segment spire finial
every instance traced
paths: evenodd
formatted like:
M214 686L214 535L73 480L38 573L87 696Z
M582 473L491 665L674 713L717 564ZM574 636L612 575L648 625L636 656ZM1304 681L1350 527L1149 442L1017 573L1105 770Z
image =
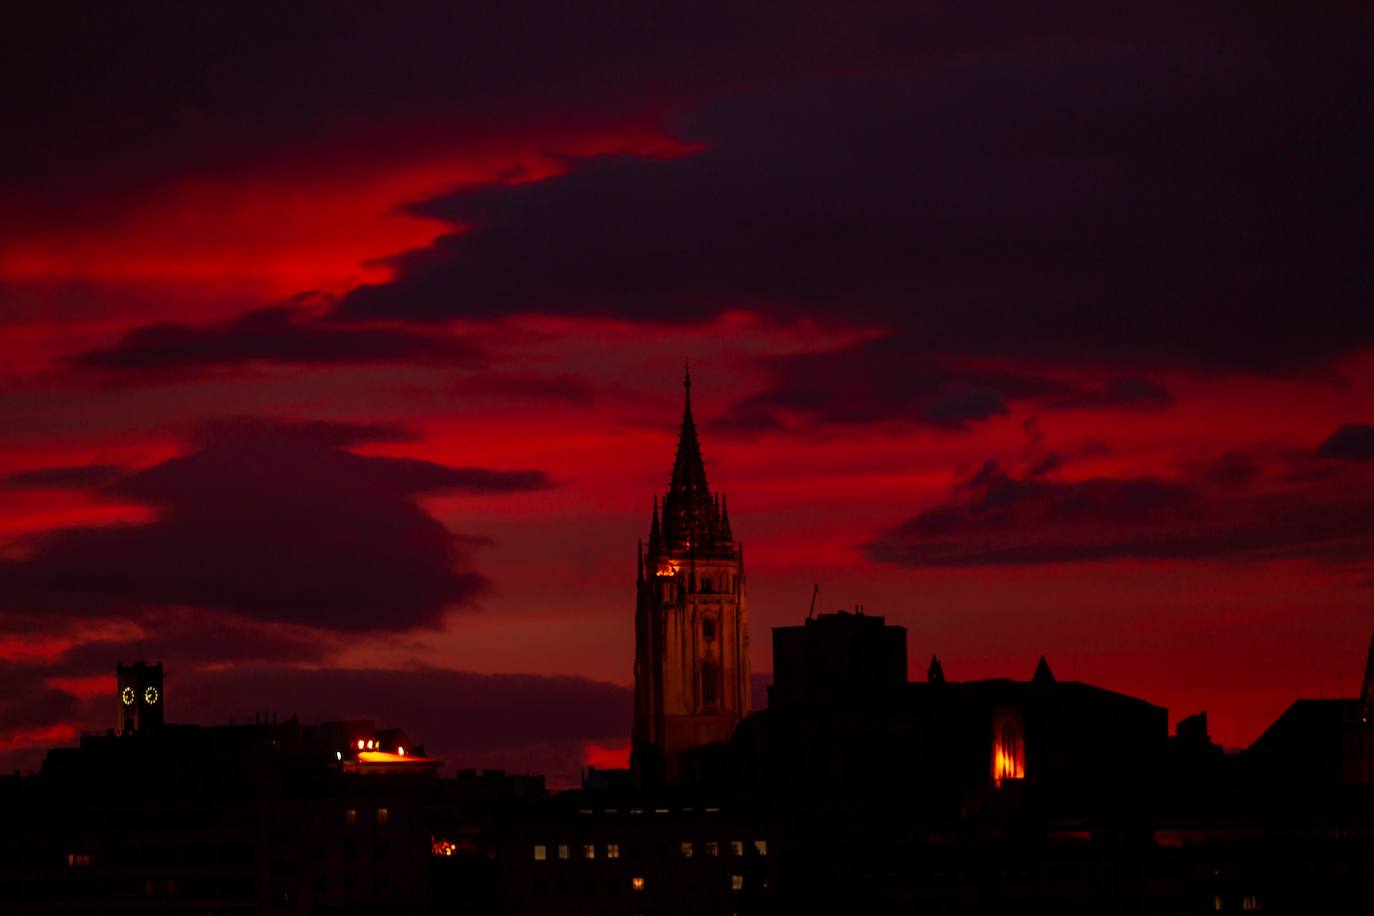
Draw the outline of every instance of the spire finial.
M1371 641L1365 669L1360 698L1361 719L1364 724L1369 724L1374 718L1374 637L1371 637Z
M684 360L684 387L690 390L691 385L690 368L690 360Z

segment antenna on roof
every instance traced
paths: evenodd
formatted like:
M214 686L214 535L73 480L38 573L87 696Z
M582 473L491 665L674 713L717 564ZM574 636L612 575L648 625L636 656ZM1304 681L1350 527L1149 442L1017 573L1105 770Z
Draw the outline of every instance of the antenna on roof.
M813 584L813 593L811 598L810 607L808 614L808 620L814 617L816 602L820 589L819 584Z

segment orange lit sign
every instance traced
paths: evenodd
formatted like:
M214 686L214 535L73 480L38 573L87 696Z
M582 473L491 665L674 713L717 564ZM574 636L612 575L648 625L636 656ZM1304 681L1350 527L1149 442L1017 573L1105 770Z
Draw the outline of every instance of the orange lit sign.
M409 763L420 764L433 762L428 758L420 757L411 754L395 754L383 751L362 751L357 756L358 761L362 763Z

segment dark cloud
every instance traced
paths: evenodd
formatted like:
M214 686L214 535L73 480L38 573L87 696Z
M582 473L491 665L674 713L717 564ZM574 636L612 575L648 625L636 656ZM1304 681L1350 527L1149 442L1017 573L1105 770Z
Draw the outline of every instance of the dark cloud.
M1319 452L1322 456L1357 461L1374 461L1374 425L1354 423L1348 423L1343 425L1321 445Z
M1165 387L1146 378L1124 378L1111 380L1099 387L1084 389L1054 406L1063 409L1083 408L1088 409L1126 409L1161 410L1173 404L1173 397Z
M343 646L336 634L197 610L140 615L140 626L145 635L134 638L83 639L43 666L48 676L81 677L113 673L115 663L139 660L171 662L181 668L198 668L207 665L269 663L299 663L322 662Z
M416 212L464 228L394 260L395 280L357 289L341 301L340 316L428 321L537 312L680 323L746 305L780 318L803 316L876 323L906 337L912 364L929 354L984 354L1122 367L1159 366L1289 372L1374 341L1374 313L1365 307L1349 240L1363 219L1347 195L1366 201L1368 136L1352 127L1366 102L1341 66L1370 67L1322 22L1297 32L1259 17L1218 15L1205 32L1183 15L1168 29L1128 33L1097 22L1098 33L1007 44L929 60L915 73L795 82L703 107L686 120L681 135L705 145L701 153L673 160L611 156L573 162L570 173L540 182L464 190L417 205ZM933 419L956 423L997 411L994 396L969 390L936 404ZM1326 60L1312 60L1326 38L1340 45Z
M480 348L471 341L451 334L381 326L353 326L319 322L298 307L274 306L250 311L224 323L195 326L168 322L132 328L115 347L84 352L72 361L80 367L154 378L171 374L178 378L191 371L264 363L314 365L393 363L444 365L472 364L480 355Z
M1065 380L1032 369L996 368L977 361L923 353L922 341L912 336L891 336L832 351L767 357L761 362L769 378L766 390L730 405L725 425L739 429L812 428L815 423L857 423L900 421L961 430L976 422L1008 413L1010 403L1031 404L1050 410L1086 408L1159 409L1171 402L1167 390L1145 379L1116 379L1098 383Z
M197 435L194 451L123 477L110 487L110 493L153 507L158 517L150 523L59 529L34 537L21 557L0 560L0 589L5 611L65 617L135 615L149 608L203 608L252 618L343 631L385 631L437 625L445 608L470 603L487 584L464 560L472 540L452 533L415 503L418 496L432 492L505 493L538 489L551 485L544 472L449 466L406 458L361 456L347 450L347 444L396 432L385 427L236 420L207 425Z
M213 7L160 1L111 7L65 3L19 3L0 6L0 83L10 88L0 99L8 142L0 148L0 172L8 186L0 205L15 215L15 226L128 207L149 184L212 172L234 175L258 162L291 160L316 173L410 153L498 143L508 134L528 135L532 128L615 124L762 80L907 61L915 51L980 40L981 15L964 22L939 13L908 12L902 4L819 4L800 9L788 2L642 4L633 0L595 0L574 6L542 0L495 4L480 9L434 0L411 0L382 9L357 0L224 5ZM1004 22L1031 20L1012 7Z
M0 669L0 749L17 733L49 727L58 723L68 723L81 714L82 704L80 700L66 692L48 685L43 675L31 666L21 665L2 665Z
M1124 559L1201 561L1304 558L1339 564L1365 562L1374 556L1374 481L1358 469L1336 475L1308 467L1310 457L1236 452L1213 461L1192 464L1173 476L1057 478L1054 467L1035 467L1020 476L991 461L956 484L951 498L884 532L862 548L873 561L915 567L945 567L1069 563Z
M119 466L103 464L90 465L38 468L16 472L0 479L0 488L9 489L86 489L97 488L110 483L126 470Z
M590 380L565 373L546 375L531 373L512 373L488 371L460 378L450 387L453 392L460 395L494 395L511 398L528 398L558 402L585 404L597 398L602 393Z

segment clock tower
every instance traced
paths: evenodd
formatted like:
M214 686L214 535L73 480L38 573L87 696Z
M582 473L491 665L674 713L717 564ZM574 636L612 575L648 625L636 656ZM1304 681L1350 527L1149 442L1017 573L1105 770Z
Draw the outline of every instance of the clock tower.
M685 749L729 740L737 723L750 711L749 637L742 545L733 537L725 498L710 491L691 407L689 370L684 377L685 403L674 466L661 509L655 496L648 541L639 546L635 624L635 706L632 739L632 768L642 781L676 783L681 775L680 756Z
M161 662L151 665L138 661L131 665L117 664L117 708L116 735L140 734L156 730L163 724L163 667Z

